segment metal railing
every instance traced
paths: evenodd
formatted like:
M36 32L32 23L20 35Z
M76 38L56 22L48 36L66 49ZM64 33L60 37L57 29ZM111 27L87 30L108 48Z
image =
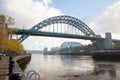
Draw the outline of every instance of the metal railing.
M40 80L40 76L36 71L32 70L28 71L25 75L24 73L26 80L39 80ZM33 79L33 78L34 78L35 79Z

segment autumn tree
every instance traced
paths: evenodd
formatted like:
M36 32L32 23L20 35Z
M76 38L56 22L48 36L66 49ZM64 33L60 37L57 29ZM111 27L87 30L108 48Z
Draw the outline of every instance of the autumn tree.
M9 52L9 51L14 53L18 53L24 50L23 46L20 42L19 40L15 40L11 38L9 40L9 34L13 35L14 33L15 35L16 29L10 29L6 27L9 25L13 25L14 23L13 19L10 17L8 19L6 24L5 21L5 16L4 15L0 15L0 49L2 49L2 51Z
M23 46L20 42L19 40L7 39L2 39L1 42L2 40L0 48L5 52L19 53L20 52L24 50Z

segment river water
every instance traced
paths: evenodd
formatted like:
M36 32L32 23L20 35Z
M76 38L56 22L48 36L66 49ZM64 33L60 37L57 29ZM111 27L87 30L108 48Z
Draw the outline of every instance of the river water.
M25 70L25 72L27 72L31 70L35 70L36 72L40 74L41 80L120 80L120 62L113 62L97 61L93 60L90 56L86 56L70 55L52 55L36 54L32 54L31 60L27 66Z

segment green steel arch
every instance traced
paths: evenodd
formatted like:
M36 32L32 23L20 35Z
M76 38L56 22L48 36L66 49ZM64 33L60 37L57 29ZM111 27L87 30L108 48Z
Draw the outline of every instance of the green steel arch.
M62 23L66 24L71 25L76 28L77 28L82 32L83 32L85 36L95 36L95 33L83 22L78 19L71 16L61 15L62 16L57 16L49 18L35 25L35 26L28 30L33 31L37 31L41 29L46 26L53 24ZM25 40L30 34L24 34L18 39L21 41Z

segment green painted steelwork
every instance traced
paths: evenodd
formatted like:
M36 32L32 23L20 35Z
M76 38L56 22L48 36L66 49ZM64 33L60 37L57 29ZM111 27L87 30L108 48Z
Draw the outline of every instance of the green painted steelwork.
M49 18L37 24L30 29L28 30L32 32L33 31L38 31L44 27L45 27L52 24L61 23L62 25L62 23L70 25L76 28L82 32L83 32L85 36L90 36L88 37L92 36L96 37L95 33L84 23L78 19L70 16L63 15L61 16L57 16ZM21 42L25 40L31 33L27 34L29 33L24 33L26 34L22 34L22 35L19 39Z
M105 38L100 38L92 36L85 36L81 35L69 34L63 33L65 34L61 33L56 33L50 32L36 31L32 31L25 29L27 30L22 30L20 28L16 34L20 35L23 34L29 34L31 36L42 36L55 37L68 38L80 39L91 40L98 40L103 39Z

